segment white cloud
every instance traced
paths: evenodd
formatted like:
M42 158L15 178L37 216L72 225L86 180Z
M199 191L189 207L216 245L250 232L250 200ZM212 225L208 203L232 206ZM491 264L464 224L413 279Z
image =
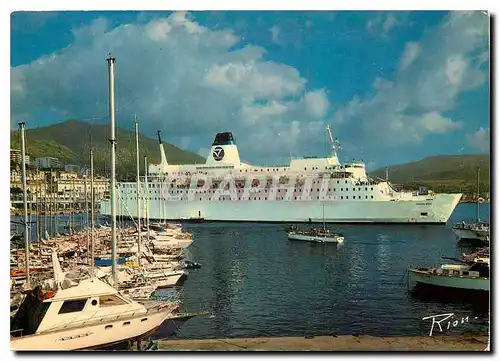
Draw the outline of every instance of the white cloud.
M385 146L399 146L406 142L419 142L428 134L458 130L462 124L442 115L455 108L458 96L462 93L482 85L486 79L485 71L482 66L487 58L484 53L488 48L488 18L479 12L466 14L454 12L449 14L437 27L427 32L426 36L416 45L407 45L401 57L399 71L392 82L377 78L374 82L375 92L363 97L357 96L336 111L333 119L340 126L356 127L360 141Z
M431 133L441 133L449 131L454 130L460 129L462 126L460 122L455 122L449 118L444 117L436 111L434 111L425 114L418 119L418 121L423 129Z
M213 65L208 71L204 79L208 85L225 89L233 94L237 93L244 97L259 98L275 98L279 99L283 97L300 93L303 89L305 82L300 76L297 70L286 65L269 62L258 62L252 61L247 63L238 62L221 65Z
M470 134L467 134L467 143L476 149L485 152L489 150L490 146L490 136L489 129L485 129L481 127L475 132Z
M395 15L389 14L386 18L382 25L383 33L386 34L395 26L396 26L398 22L394 16Z
M328 110L329 106L329 101L326 94L324 90L318 90L320 91L307 92L304 97L304 101L307 110L310 115L317 118L321 118L325 116Z
M116 114L117 126L131 129L133 113L141 118L140 131L152 137L158 128L164 130L165 140L181 147L189 147L205 156L216 132L232 131L238 143L242 157L256 163L278 161L292 152L296 154L315 152L310 146L318 136L323 136L325 120L329 109L329 102L324 90L306 89L306 80L292 67L265 59L265 49L252 45L241 45L239 37L229 29L209 29L193 21L188 13L178 12L166 18L155 19L143 24L128 24L110 28L106 19L100 19L85 27L74 30L75 41L72 45L27 64L11 68L11 121L25 120L28 124L40 113L57 120L73 119L106 118L108 113L108 95L105 57L111 52L116 58Z
M274 25L269 29L271 33L271 38L274 43L279 43L280 37L280 27L276 26L278 25Z
M399 26L403 26L408 16L408 12L376 12L376 15L368 20L366 24L366 30L371 34L386 39L391 31L392 30Z
M399 69L400 71L404 70L420 55L421 49L420 44L417 42L409 42L407 43L406 43L404 52L399 65Z

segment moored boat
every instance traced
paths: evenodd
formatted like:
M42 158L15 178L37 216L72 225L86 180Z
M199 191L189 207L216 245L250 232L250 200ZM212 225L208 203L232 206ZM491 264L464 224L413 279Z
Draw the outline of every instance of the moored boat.
M47 291L40 285L28 291L16 313L11 319L11 349L16 351L39 350L75 350L96 348L128 340L140 339L156 331L170 316L177 305L170 303L160 303L151 308L146 307L119 294L117 290L94 276L83 279L68 279L62 272L55 252L53 256L54 274L54 285L50 285Z
M451 289L465 291L474 291L489 292L490 287L489 270L489 258L476 258L469 264L447 264L443 265L439 268L409 268L409 276L411 281L415 281L417 285L422 285L444 289Z
M472 240L479 241L485 243L489 243L490 236L490 226L489 222L472 222L468 223L463 221L451 227L457 238L461 240Z
M316 242L321 243L344 243L344 236L339 233L332 233L325 229L312 228L308 231L302 231L297 229L289 230L287 233L289 240L300 241Z

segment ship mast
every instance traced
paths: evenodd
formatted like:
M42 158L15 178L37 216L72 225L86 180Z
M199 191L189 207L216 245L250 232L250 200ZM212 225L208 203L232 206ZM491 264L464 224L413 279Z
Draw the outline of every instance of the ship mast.
M27 193L26 168L26 158L25 151L26 153L25 144L25 123L19 123L20 130L21 156L21 168L22 172L23 194L24 222L25 259L26 277L26 288L29 289L30 285L29 259L29 237L28 216Z
M116 166L115 162L116 154L115 123L115 110L114 87L114 68L115 58L110 55L107 59L108 67L109 91L110 130L110 139L109 139L111 146L111 166L110 189L111 213L111 243L112 279L114 286L117 287L117 270L116 247L117 240L116 227L117 227L116 220L116 202L115 198L116 186Z
M332 151L332 155L335 157L337 157L337 151L339 148L339 144L337 140L334 140L329 125L326 125L326 129L328 136L328 140Z
M135 125L136 139L136 193L137 205L136 203L137 208L138 240L138 249L137 256L139 268L141 265L141 226L140 203L140 170L139 147L139 142L138 123L137 118L138 117L134 116Z

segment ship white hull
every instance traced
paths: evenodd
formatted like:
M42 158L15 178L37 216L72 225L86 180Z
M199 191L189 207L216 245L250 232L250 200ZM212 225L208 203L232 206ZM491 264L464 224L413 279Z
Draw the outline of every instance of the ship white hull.
M335 223L428 223L443 224L447 222L460 199L461 194L440 194L433 196L432 201L423 202L419 200L395 201L352 200L346 201L264 201L255 200L247 201L216 201L206 200L184 201L168 201L152 200L149 206L149 219L177 220L201 216L207 221L241 221L264 222L320 222ZM121 204L117 207L120 216L137 218L137 210L135 201L127 201L125 206ZM110 216L110 200L103 200L100 205L100 214ZM140 215L145 216L142 210ZM165 205L160 204L165 201Z
M294 241L305 241L309 242L326 243L341 243L344 241L344 237L338 236L332 237L331 235L330 237L312 236L297 234L288 234L288 239Z
M161 312L146 314L133 318L127 318L125 317L105 323L103 323L70 329L62 329L60 330L11 339L11 350L16 351L46 351L55 350L60 351L86 349L112 344L145 336L156 331L167 319L171 315L170 311L166 310Z
M410 279L415 282L432 286L451 288L459 290L488 291L489 291L489 285L490 283L488 278L482 278L456 277L445 275L428 274L427 272L410 269L409 271Z

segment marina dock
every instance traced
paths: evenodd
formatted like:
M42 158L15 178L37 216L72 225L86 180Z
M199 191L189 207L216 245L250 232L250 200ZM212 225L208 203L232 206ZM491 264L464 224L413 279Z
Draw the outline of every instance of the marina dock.
M487 335L474 335L442 336L378 337L365 335L361 336L346 335L334 336L320 336L311 338L299 337L274 337L252 338L218 339L207 339L189 340L183 339L162 341L158 342L159 350L164 351L485 351L489 344Z

